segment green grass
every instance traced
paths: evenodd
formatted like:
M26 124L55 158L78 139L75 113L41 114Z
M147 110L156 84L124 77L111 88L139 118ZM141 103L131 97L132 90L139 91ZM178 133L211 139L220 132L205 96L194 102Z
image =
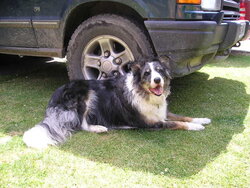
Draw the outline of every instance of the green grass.
M23 132L38 122L42 120L47 103L53 91L68 80L64 64L47 64L39 60L33 68L29 69L29 63L22 63L28 68L0 75L0 187L131 187L250 187L250 110L249 106L250 98L250 57L244 56L234 56L221 63L208 65L200 71L185 77L172 80L172 94L170 98L170 108L172 112L196 117L208 117L212 119L212 123L203 131L199 132L183 131L113 131L106 134L95 134L84 132L78 132L67 142L63 146L49 148L41 151L28 148L22 143L22 136ZM0 70L12 68L10 66L1 66Z

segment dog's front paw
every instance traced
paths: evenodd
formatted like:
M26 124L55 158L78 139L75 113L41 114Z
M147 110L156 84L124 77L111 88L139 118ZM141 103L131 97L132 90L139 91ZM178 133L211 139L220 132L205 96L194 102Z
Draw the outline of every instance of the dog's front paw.
M90 124L89 129L90 132L99 133L107 132L108 130L108 128L100 125L91 125Z
M202 124L192 123L187 123L187 127L188 129L186 130L198 131L206 129L205 128Z
M210 124L211 123L211 119L207 118L193 118L192 122L190 123L202 124L203 125Z

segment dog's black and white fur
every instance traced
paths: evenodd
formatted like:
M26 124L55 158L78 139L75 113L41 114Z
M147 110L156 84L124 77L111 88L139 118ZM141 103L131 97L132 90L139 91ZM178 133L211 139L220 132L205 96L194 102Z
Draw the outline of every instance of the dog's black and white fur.
M194 118L179 116L168 112L166 97L171 93L169 88L170 81L170 77L167 69L164 64L156 60L147 62L131 64L131 72L121 77L107 80L88 80L90 81L83 80L73 81L57 89L52 96L47 108L44 120L40 123L26 132L23 137L24 142L30 147L39 148L45 148L49 145L56 145L64 142L73 132L82 130L99 133L106 132L113 129L128 129L132 128L155 129L162 129L166 128L173 129L196 130L204 130L203 124L207 124L212 121L207 118Z

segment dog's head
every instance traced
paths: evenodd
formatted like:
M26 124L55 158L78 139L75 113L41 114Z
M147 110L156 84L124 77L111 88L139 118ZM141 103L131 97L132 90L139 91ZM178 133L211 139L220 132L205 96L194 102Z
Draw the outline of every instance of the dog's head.
M169 72L168 67L165 62L163 62L157 59L154 59L149 61L139 62L132 63L131 68L131 70L134 76L136 84L138 84L142 90L146 93L150 95L153 95L160 96L166 92L169 86L171 77Z

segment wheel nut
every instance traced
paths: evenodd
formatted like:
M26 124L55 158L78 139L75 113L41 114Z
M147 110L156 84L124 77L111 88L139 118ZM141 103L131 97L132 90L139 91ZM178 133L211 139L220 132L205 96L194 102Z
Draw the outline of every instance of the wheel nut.
M107 77L107 74L106 73L102 73L102 77L105 78Z
M114 76L118 76L119 73L116 71L114 72L113 73Z
M99 60L97 64L99 65L97 66L101 66L101 62Z
M110 51L105 51L104 53L104 57L107 58L110 56Z
M116 64L121 64L122 62L121 58L117 58L114 60Z

